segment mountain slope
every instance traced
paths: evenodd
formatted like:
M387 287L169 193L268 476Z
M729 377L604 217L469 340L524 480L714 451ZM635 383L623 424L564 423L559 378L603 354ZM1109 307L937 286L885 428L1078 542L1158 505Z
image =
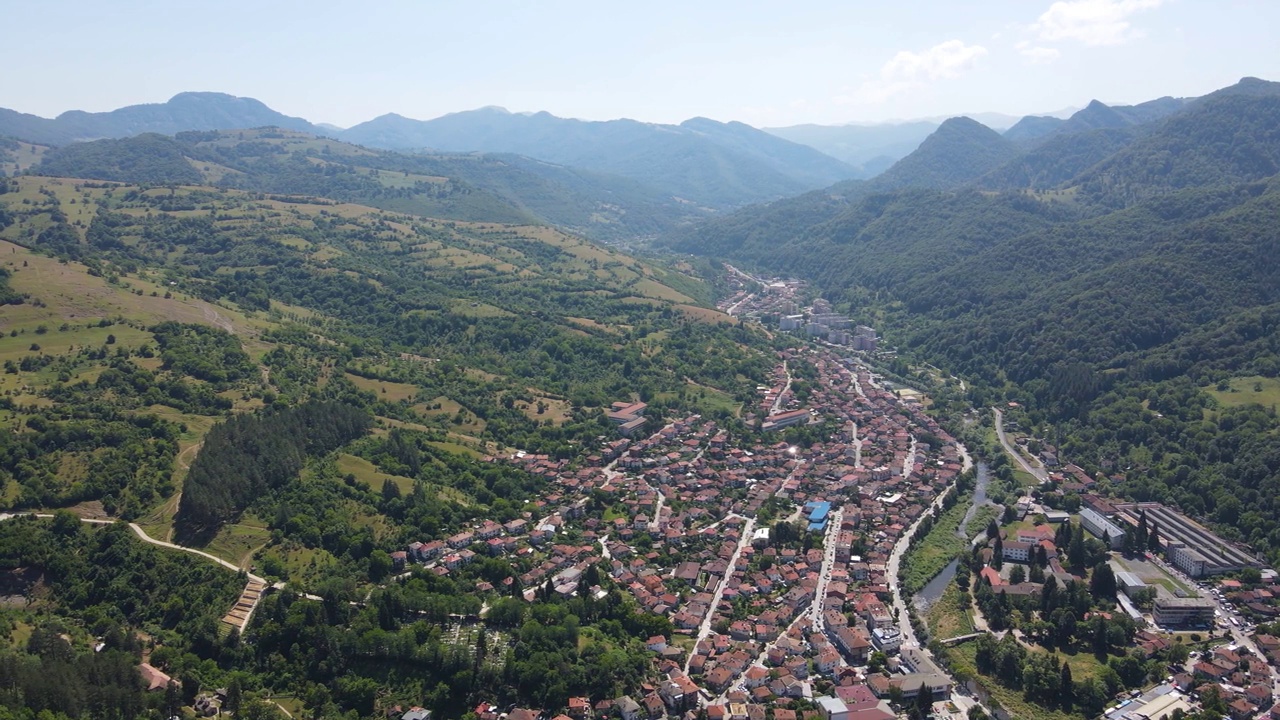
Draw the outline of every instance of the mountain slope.
M799 193L853 176L856 170L809 148L784 141L747 126L696 119L678 127L623 120L592 122L559 118L544 112L528 115L510 113L499 108L485 108L420 122L395 115L385 115L342 132L342 139L368 146L402 150L424 149L513 153L556 163L625 176L695 203L722 208Z
M423 216L464 220L530 223L539 220L603 239L628 239L655 235L702 214L697 209L631 180L509 155L451 154L400 154L372 150L303 133L264 129L226 132L213 131L180 133L174 138L151 134L123 139L79 143L55 150L34 172L51 175L133 182L197 184L201 182L254 191L335 198Z
M1170 117L1135 141L1071 182L1096 202L1115 207L1144 198L1191 187L1232 185L1273 176L1280 170L1280 95L1227 93L1197 101L1184 111Z
M302 119L288 116L271 109L258 100L219 93L197 92L183 92L164 103L136 105L99 113L68 111L51 120L0 108L0 134L34 142L59 145L72 142L104 138L121 138L150 132L171 135L181 131L252 128L270 126L319 134L329 134Z
M1139 135L1138 129L1130 127L1093 130L1070 134L1059 134L1049 137L1029 150L978 179L975 183L977 187L994 190L1045 190L1058 187L1070 181L1133 142Z
M1018 143L1031 143L1052 134L1065 123L1065 119L1043 116L1025 116L1003 133L1005 138Z

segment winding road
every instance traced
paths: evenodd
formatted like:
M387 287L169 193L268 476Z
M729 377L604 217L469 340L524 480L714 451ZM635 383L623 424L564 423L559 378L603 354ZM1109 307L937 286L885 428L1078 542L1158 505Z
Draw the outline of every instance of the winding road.
M998 438L1005 451L1014 458L1017 463L1027 472L1033 475L1041 483L1048 481L1048 473L1042 468L1037 468L1031 465L1012 445L1008 440L1003 428L1003 414L998 408L993 408L995 420L995 427Z

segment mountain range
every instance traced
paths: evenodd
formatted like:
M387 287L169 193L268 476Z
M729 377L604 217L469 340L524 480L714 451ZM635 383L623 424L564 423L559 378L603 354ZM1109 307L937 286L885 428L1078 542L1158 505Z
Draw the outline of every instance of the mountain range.
M0 108L0 135L51 147L99 139L117 139L147 133L173 135L180 132L275 127L344 141L371 148L404 152L473 152L517 155L578 170L598 179L605 175L633 181L684 206L684 214L722 210L788 197L850 179L869 179L882 173L945 124L932 120L868 126L800 126L762 130L740 123L694 118L674 126L623 119L599 122L560 118L547 113L513 113L493 106L422 121L390 113L346 129L285 115L254 99L209 92L183 92L164 103L136 105L98 114L72 110L50 119ZM1123 123L1101 116L1120 114L1136 123L1149 106L1165 107L1162 100L1129 109L1108 107L1096 103L1066 120L1028 117L1008 131L1012 140L1036 140L1051 133L1071 132L1079 126L1113 127ZM1012 119L987 113L977 116L1002 127Z
M272 126L341 140L372 148L408 152L436 151L516 154L597 174L603 173L638 182L683 204L718 210L789 196L859 175L857 169L807 146L794 143L740 123L722 123L698 117L676 126L624 120L593 122L559 118L546 113L516 114L490 107L420 122L390 113L345 130L315 124L274 111L257 100L215 93L181 93L166 103L132 106L105 113L66 112L52 120L0 108L0 135L51 146L100 139L117 139L149 132L170 135L185 131L248 129Z
M1110 112L1098 103L1086 108L1030 148L968 120L948 120L913 153L872 181L848 183L709 219L668 236L664 243L676 250L727 258L765 271L809 277L833 297L853 298L852 288L863 287L894 293L912 314L915 346L926 347L975 376L1008 377L1023 382L1047 378L1063 363L1078 362L1103 371L1172 355L1184 370L1198 363L1207 368L1226 361L1212 349L1179 357L1172 349L1209 322L1224 323L1280 301L1274 290L1280 286L1280 237L1273 222L1263 220L1280 206L1280 84L1250 78L1196 100L1147 104L1148 111ZM1087 118L1122 118L1123 124L1097 126Z

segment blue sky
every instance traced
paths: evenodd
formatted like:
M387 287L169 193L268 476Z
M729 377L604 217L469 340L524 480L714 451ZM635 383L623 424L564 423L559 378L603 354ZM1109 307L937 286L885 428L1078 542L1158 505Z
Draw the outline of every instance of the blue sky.
M1280 81L1280 50L1274 35L1280 24L1280 3L1273 0L1058 0L754 2L750 0L489 2L485 0L341 2L83 0L7 0L5 9L7 69L0 76L0 106L50 117L70 108L99 111L142 102L161 102L183 90L209 90L254 97L287 114L348 126L390 111L421 119L487 105L590 119L632 118L665 123L703 116L764 126L882 120L993 111L1017 115L1083 105L1094 98L1113 103L1202 94L1250 75Z

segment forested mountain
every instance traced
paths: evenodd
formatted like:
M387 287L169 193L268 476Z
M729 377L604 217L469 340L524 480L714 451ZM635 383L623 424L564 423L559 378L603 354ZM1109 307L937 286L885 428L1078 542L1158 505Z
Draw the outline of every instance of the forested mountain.
M675 126L626 120L591 122L555 117L548 113L514 114L498 108L485 108L420 122L391 113L342 131L278 113L257 100L216 93L187 93L178 94L166 103L137 105L102 113L69 111L52 120L0 108L0 135L54 146L97 139L117 139L148 133L171 135L189 131L234 130L272 127L329 137L384 150L521 155L570 168L592 185L630 179L630 191L676 198L696 213L698 207L720 209L789 196L859 175L859 170L806 145L794 143L746 125L695 118Z
M947 120L915 150L886 171L869 182L876 190L890 190L909 187L941 189L960 186L981 176L1016 156L1018 152L1015 144L989 128L971 119L961 117Z
M552 162L624 176L698 204L721 208L776 198L827 185L857 175L852 167L803 145L791 143L740 123L726 124L700 118L678 125L663 125L626 120L594 122L560 118L547 113L517 114L498 108L485 108L424 121L412 120L392 113L353 127L342 133L342 139L368 146L400 150L434 150L514 153Z
M1004 133L1005 138L1027 145L1034 145L1046 138L1082 133L1103 129L1119 129L1154 122L1183 109L1195 99L1165 97L1131 106L1109 106L1097 100L1090 101L1089 105L1064 119L1036 116L1025 117Z
M53 120L0 108L0 136L9 136L37 143L60 145L80 141L107 138L122 138L149 132L170 135L183 131L252 128L270 126L299 131L326 134L323 130L300 118L290 117L275 111L255 99L210 92L183 92L164 103L134 105L107 112L91 113L76 110L65 112Z
M75 144L53 150L33 172L50 175L142 183L208 184L273 193L330 197L422 216L474 221L545 222L603 239L625 239L655 235L707 213L630 179L508 155L458 154L402 154L368 149L308 134L274 129L179 133L175 138L151 134L129 138Z
M1002 136L1012 141L1022 143L1033 143L1043 137L1050 135L1066 121L1062 118L1043 116L1026 116L1004 132Z
M1113 486L1123 496L1174 502L1280 559L1280 505L1266 499L1280 487L1280 464L1265 444L1280 427L1263 409L1222 411L1200 389L1235 378L1280 376L1276 307L1280 307L1280 154L1280 107L1275 84L1248 79L1149 122L1054 135L975 181L946 191L911 188L875 193L879 178L858 189L847 185L707 221L668 240L678 250L725 257L761 270L809 278L835 303L856 310L871 291L893 298L889 338L903 349L974 379L981 398L1025 400L1033 423L1055 423L1052 438L1065 455L1104 475L1125 467L1131 471ZM1179 102L1158 101L1131 113L1163 114ZM1260 509L1250 516L1229 508L1238 496ZM918 172L920 187L936 182L935 162ZM1113 109L1092 107L1091 117L1128 120ZM1223 449L1230 444L1251 450L1243 457Z

